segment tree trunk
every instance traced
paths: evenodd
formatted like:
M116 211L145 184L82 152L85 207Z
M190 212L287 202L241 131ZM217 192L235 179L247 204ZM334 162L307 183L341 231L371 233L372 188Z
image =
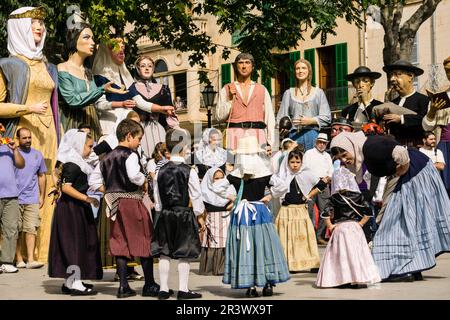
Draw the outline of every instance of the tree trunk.
M418 30L422 23L432 16L441 0L424 0L420 6L409 19L400 26L403 10L403 0L382 0L380 5L381 23L385 32L384 40L383 61L385 65L390 64L400 59L410 61L415 37Z

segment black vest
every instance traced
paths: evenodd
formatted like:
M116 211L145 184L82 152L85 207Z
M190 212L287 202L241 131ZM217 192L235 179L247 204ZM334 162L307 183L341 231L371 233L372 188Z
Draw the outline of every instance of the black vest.
M159 193L163 209L169 209L176 206L183 207L188 207L190 198L189 197L189 192L188 185L191 168L185 164L176 164L170 161L159 169L157 181Z
M106 193L119 192L134 192L138 190L139 186L135 185L130 181L126 172L126 161L129 157L134 151L126 147L119 146L105 156L102 160L100 164L100 169L105 183Z

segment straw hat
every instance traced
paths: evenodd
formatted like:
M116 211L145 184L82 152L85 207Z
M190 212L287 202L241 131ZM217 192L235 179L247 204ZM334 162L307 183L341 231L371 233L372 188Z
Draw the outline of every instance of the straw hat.
M326 133L319 133L318 137L315 139L318 140L326 142L329 142L328 137Z
M247 137L240 138L237 143L237 148L234 152L234 153L239 154L253 154L261 152L265 152L265 150L261 148L258 141L256 136L245 136Z

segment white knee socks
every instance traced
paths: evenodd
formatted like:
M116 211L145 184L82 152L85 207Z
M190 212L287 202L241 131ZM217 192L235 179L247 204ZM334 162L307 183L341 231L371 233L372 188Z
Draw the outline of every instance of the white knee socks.
M189 291L188 286L189 275L190 269L190 265L188 261L184 259L180 259L178 264L179 280L179 290L184 292L188 292Z
M169 292L168 281L169 274L170 270L170 258L165 256L160 256L159 264L160 284L160 291L162 291Z

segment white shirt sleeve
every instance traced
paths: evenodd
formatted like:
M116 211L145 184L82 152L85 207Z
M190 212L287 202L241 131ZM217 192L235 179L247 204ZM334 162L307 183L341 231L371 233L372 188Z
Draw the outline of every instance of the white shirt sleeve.
M147 112L151 113L152 111L151 106L152 108L153 103L148 102L144 100L142 96L138 95L137 95L132 98L136 103L136 106L140 109Z
M108 101L106 98L105 94L103 94L95 103L95 108L101 112L101 111L112 110L112 102Z
M104 181L101 172L100 168L100 164L97 164L93 171L89 176L88 179L89 189L96 191L97 190L104 184Z
M141 172L140 171L139 159L136 153L133 152L128 158L125 163L126 167L126 172L131 182L136 185L141 186L143 185L145 181L145 177L143 173Z
M224 86L221 90L220 92L219 99L217 106L215 109L216 115L216 119L219 121L224 121L228 119L231 108L232 103L232 99L230 101L226 90L226 86Z
M204 204L203 202L200 184L199 178L195 170L191 168L188 185L189 196L191 200L193 208L194 214L197 216L202 214L205 210Z
M160 198L158 186L157 180L158 176L158 173L157 173L153 182L154 197L155 211L161 211L162 209L162 204Z
M148 173L156 173L156 164L154 159L151 159L147 164L147 165L146 169Z
M443 163L445 164L445 161L442 151L438 149L437 151L436 162Z
M275 138L275 117L272 104L271 98L269 93L267 89L265 89L264 106L264 112L265 122L267 126L267 139L268 143L272 146L274 146Z

